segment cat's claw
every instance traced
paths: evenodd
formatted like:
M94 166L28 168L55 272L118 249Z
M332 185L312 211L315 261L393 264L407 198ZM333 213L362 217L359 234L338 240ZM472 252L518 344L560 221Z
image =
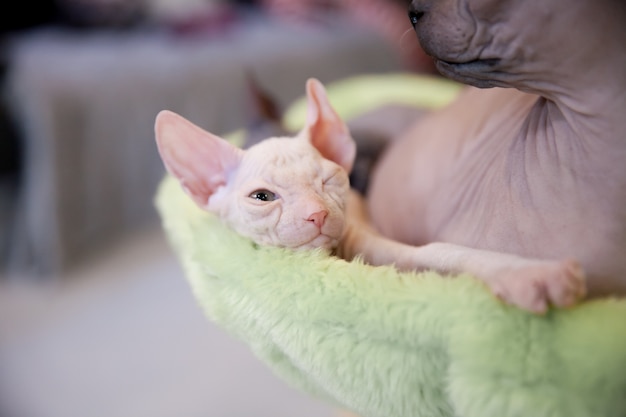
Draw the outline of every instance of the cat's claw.
M505 302L538 314L545 314L550 306L562 308L573 306L586 295L586 285L584 271L577 261L570 260L559 262L531 262L525 265L508 267L500 270L487 283L495 295Z

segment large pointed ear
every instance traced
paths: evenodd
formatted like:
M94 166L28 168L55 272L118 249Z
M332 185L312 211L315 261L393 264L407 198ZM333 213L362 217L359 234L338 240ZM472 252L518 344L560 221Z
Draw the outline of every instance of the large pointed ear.
M221 186L225 185L230 172L238 167L243 154L242 150L232 145L225 140L204 130L181 116L170 111L164 110L157 115L155 123L155 136L160 155L168 172L179 180L183 188L199 206L206 208L209 199L217 190Z
M325 89L321 82L313 78L309 78L306 84L307 106L307 118L306 125L302 133L308 136L311 142L318 151L326 158L335 162L341 166L349 173L351 172L356 154L356 145L346 125L336 112L329 102Z

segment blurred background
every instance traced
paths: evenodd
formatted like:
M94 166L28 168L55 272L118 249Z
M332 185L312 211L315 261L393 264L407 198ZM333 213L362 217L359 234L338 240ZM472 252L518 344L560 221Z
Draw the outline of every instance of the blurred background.
M251 73L283 109L304 93L305 79L315 77L326 83L355 75L404 71L432 73L432 63L422 52L406 18L406 0L24 0L0 16L0 417L148 417L185 416L324 417L338 414L336 408L289 387L251 355L247 347L207 320L193 299L181 269L165 239L152 201L158 184L165 173L154 143L153 124L157 112L170 108L215 134L225 134L254 122L245 75Z

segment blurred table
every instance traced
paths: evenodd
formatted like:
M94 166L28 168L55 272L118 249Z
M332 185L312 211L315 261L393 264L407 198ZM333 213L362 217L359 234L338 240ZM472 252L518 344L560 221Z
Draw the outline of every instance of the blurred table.
M326 82L361 73L378 73L398 70L400 64L393 47L374 34L341 21L330 22L322 27L298 27L271 21L258 17L222 35L176 37L164 32L126 33L86 33L55 31L35 32L13 40L9 52L8 95L25 144L25 164L24 181L19 198L19 217L13 228L9 267L14 271L29 269L39 275L58 274L98 248L115 241L116 237L157 221L153 203L154 191L164 172L154 141L153 125L156 114L164 108L176 111L206 129L221 135L246 124L246 106L245 71L252 70L262 85L284 105L303 94L306 77L314 76Z

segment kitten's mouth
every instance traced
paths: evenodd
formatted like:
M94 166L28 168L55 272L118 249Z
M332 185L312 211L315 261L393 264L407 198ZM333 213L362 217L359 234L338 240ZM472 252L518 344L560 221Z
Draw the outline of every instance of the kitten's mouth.
M320 231L320 232L313 237L309 240L303 243L296 248L300 249L313 249L318 248L327 250L331 251L337 247L339 240Z

